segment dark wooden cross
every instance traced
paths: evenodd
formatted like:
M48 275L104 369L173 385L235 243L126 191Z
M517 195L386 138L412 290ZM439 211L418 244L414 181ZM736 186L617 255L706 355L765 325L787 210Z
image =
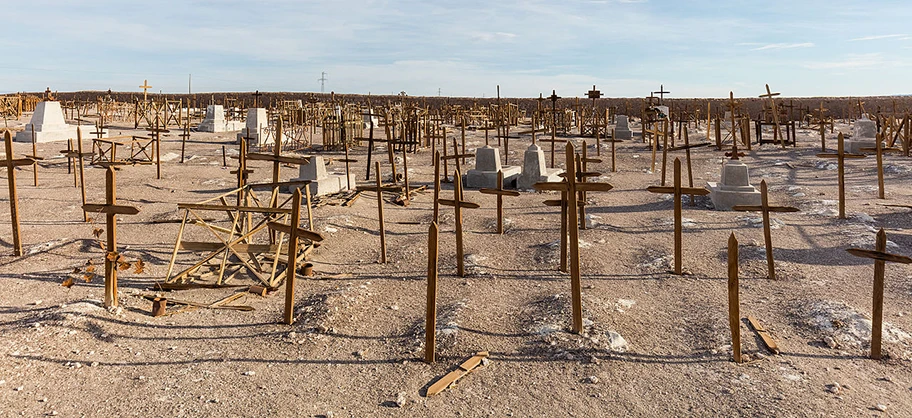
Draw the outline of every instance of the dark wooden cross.
M818 124L819 132L821 140L821 151L826 153L825 132L826 122L824 117L824 113L828 110L823 107L823 102L821 101L819 109L814 109L818 111Z
M691 158L691 149L711 145L711 143L709 142L690 144L689 139L689 132L686 126L681 129L683 135L684 145L676 147L669 148L669 151L685 150L685 161L687 165L688 185L689 187L693 187L693 180ZM663 161L662 171L663 169L662 177L664 180L666 167ZM690 198L692 206L695 203L695 197L691 194Z
M143 100L145 103L147 100L147 90L152 88L152 86L149 86L147 80L144 80L144 84L138 87L142 89L143 89L143 95L144 93Z
M497 203L496 202L497 212L497 224L496 228L497 234L504 234L503 221L503 196L517 197L521 194L517 191L507 190L503 188L503 171L498 171L497 175L496 188L492 189L488 188L483 188L478 191L483 194L496 195Z
M554 168L555 164L555 143L559 141L556 138L556 131L557 127L556 122L556 101L561 98L556 95L556 91L553 89L552 94L548 99L552 101L552 126L551 145L550 168ZM565 140L561 140L565 142Z
M652 92L652 94L659 94L659 105L662 105L663 103L664 98L664 94L668 94L672 93L664 90L664 86L660 84L660 90L655 92Z
M767 184L763 179L760 184L761 194L761 205L736 205L731 208L735 211L758 211L762 212L763 228L765 243L768 268L768 278L772 280L776 279L771 235L770 212L782 213L793 212L800 212L798 208L783 206L770 206L768 200Z
M912 258L886 252L887 240L885 232L882 227L876 235L875 250L871 250L851 248L846 250L853 256L874 259L874 279L872 323L871 358L878 360L882 359L881 349L882 343L884 283L885 266L886 262L895 262L905 264L912 264Z
M741 104L740 101L735 101L733 96L733 92L731 90L730 95L729 103L726 105L730 108L731 122L731 133L733 144L733 151L732 159L738 159L737 147L736 124L736 120L735 115L736 111Z
M864 158L867 156L859 154L846 153L844 149L844 135L840 132L837 139L838 141L837 153L835 154L822 153L816 154L817 157L822 158L835 158L838 162L838 177L839 211L839 218L844 219L845 217L845 158L854 159Z
M270 230L288 235L287 263L285 276L286 282L283 323L290 325L294 323L294 307L295 279L297 267L298 239L308 239L315 242L319 242L323 240L322 235L313 231L299 227L302 194L300 189L296 189L292 198L292 208L290 224L285 224L272 221L268 222L267 226Z
M595 85L594 84L592 90L588 91L587 93L587 97L593 101L593 108L595 104L595 100L603 96L603 94L598 90L597 90Z
M52 101L54 98L51 90L48 86L45 92L45 101Z
M33 165L36 161L30 158L15 159L12 147L12 138L11 131L7 130L4 133L5 151L6 155L3 161L7 169L10 204L10 210L13 240L13 248L14 256L22 256L22 245L20 235L20 225L15 174L15 167Z
M254 98L254 108L258 108L259 107L258 102L259 97L264 95L257 90L252 95Z
M283 187L296 187L305 186L309 198L309 185L310 181L304 180L294 180L286 182L280 182L280 172L281 164L299 165L304 165L310 163L311 157L295 157L282 155L281 139L283 136L283 118L280 116L276 124L276 139L274 140L273 153L247 153L246 141L242 141L242 151L239 155L239 168L242 164L247 173L253 172L253 170L247 170L247 160L267 161L272 163L272 183L264 183L252 184L250 188L272 188L272 193L270 199L270 207L277 208L279 190ZM246 175L242 180L239 176L239 182L238 187L242 187L246 179ZM232 173L237 174L233 170Z
M104 204L83 204L83 210L87 212L97 212L104 213L106 217L106 231L107 237L105 263L105 295L104 304L105 308L118 306L118 289L117 276L119 256L117 249L117 215L134 215L140 212L135 206L118 205L116 198L116 183L115 170L113 166L108 166L106 173L106 200Z
M577 174L577 181L580 183L586 183L588 178L601 176L601 173L588 171L588 163L602 163L601 159L588 157L588 147L586 141L582 141L580 154L577 157L577 165L578 169ZM587 229L585 208L587 203L586 192L584 191L580 191L578 201L579 221L580 229Z
M375 162L376 182L375 186L361 186L357 187L357 190L362 191L372 191L377 193L377 198L380 244L381 252L381 263L383 264L387 263L386 250L385 229L383 209L383 192L401 192L402 188L397 186L384 186L381 180L380 161Z
M439 204L441 205L454 207L455 217L456 247L457 274L460 278L465 276L464 265L463 230L462 209L476 209L480 207L478 204L463 200L461 177L460 173L457 169L454 179L454 199L439 199Z
M562 191L562 225L566 225L566 229L562 228L561 246L563 252L569 245L569 258L571 281L572 302L573 332L581 333L583 328L582 319L581 296L581 277L579 251L579 222L577 217L578 193L584 191L591 192L608 191L614 187L610 184L604 183L577 183L577 170L575 158L575 150L572 143L567 143L565 150L566 164L567 169L562 182L542 182L533 184L533 188L540 191ZM569 232L569 239L567 235L563 231ZM565 206L569 210L564 211Z
M784 150L785 146L785 141L780 130L779 113L774 97L779 95L782 93L772 93L768 84L765 85L767 93L759 96L761 98L767 98L770 100L770 104L775 128L774 133L774 142L778 140Z
M677 157L674 162L674 187L662 186L651 186L647 188L647 191L654 193L672 194L674 203L674 252L675 258L674 273L679 275L683 274L682 263L683 254L682 227L682 194L701 195L708 195L709 191L701 187L682 187L681 182L681 161Z

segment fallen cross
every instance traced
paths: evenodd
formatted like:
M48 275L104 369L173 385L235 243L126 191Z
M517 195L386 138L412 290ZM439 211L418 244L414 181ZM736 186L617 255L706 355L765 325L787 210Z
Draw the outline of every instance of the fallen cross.
M483 363L483 362L490 354L486 351L478 352L478 353L466 361L459 365L457 369L452 371L437 381L428 388L427 393L428 397L438 394L447 388L459 379L463 377Z

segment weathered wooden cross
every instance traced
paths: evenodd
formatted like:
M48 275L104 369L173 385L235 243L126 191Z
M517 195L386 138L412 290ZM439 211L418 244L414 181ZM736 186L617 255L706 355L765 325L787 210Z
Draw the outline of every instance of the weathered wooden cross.
M386 252L385 229L383 210L383 192L401 192L402 188L397 186L384 186L381 180L380 161L375 162L376 182L376 186L359 186L356 190L363 191L373 191L377 193L378 216L381 253L381 263L385 264L387 261Z
M682 187L681 182L681 163L679 157L674 160L674 187L662 186L651 186L647 188L647 191L654 193L672 194L674 203L674 254L675 258L674 273L679 275L683 274L682 263L683 254L682 229L682 194L701 195L708 195L709 191L701 187Z
M779 113L774 97L779 95L782 93L772 93L768 84L765 85L767 93L759 96L761 98L767 98L770 100L770 104L775 128L774 131L774 142L779 141L783 149L785 149L785 141L780 130Z
M732 336L732 341L733 359L735 363L742 363L741 350L740 317L739 286L739 254L738 241L732 232L728 241L727 261L728 267L728 286L729 320L730 329Z
M876 136L876 143L874 148L862 148L859 150L867 152L875 152L876 156L878 180L878 199L885 199L885 190L883 166L883 154L886 152L902 153L902 150L895 148L884 148L882 144L883 138L883 134L879 132Z
M22 256L22 245L20 235L20 224L18 208L18 201L15 174L15 167L31 165L36 161L30 158L14 159L12 144L12 136L10 131L6 130L4 134L5 150L6 155L3 161L7 169L10 204L10 210L13 240L13 248L14 256Z
M659 94L659 105L662 105L663 103L664 98L664 94L668 94L672 93L664 90L664 86L660 84L660 90L655 92L652 92L652 94Z
M434 363L435 359L436 335L436 306L438 274L438 226L435 220L429 227L428 234L428 254L427 277L427 292L425 342L425 361L428 363Z
M446 206L454 206L455 218L456 246L457 276L461 277L465 277L464 264L463 229L462 212L463 209L476 209L480 207L478 204L463 200L461 177L460 173L457 169L454 179L454 199L439 199L439 204Z
M116 307L118 303L118 288L117 277L119 253L117 251L117 215L134 215L140 212L135 206L118 205L116 198L116 183L115 170L113 166L108 166L106 173L106 200L104 204L83 204L83 210L87 212L97 212L104 213L106 217L106 231L107 237L105 263L105 292L104 307Z
M845 159L859 159L867 157L861 154L854 154L845 152L844 147L844 135L840 132L837 139L838 141L837 153L835 154L822 153L816 154L817 157L822 158L835 158L838 162L838 172L839 218L844 219L845 217Z
M144 93L143 100L144 102L147 101L147 90L152 88L152 86L149 86L147 80L144 80L144 84L138 87L142 89L143 89L143 95Z
M757 206L753 205L736 205L731 208L735 211L762 211L763 229L765 243L768 268L768 278L772 280L776 279L773 253L773 249L771 237L770 212L782 213L791 212L797 212L801 211L797 208L785 206L770 206L768 200L767 184L763 179L760 184L761 192L761 205Z
M318 233L299 227L301 202L302 196L300 189L296 189L293 195L292 203L290 224L284 224L273 221L268 222L267 226L270 230L289 235L288 243L286 272L285 277L286 282L284 314L283 319L285 324L291 325L294 321L293 309L294 307L295 280L297 265L298 239L308 239L315 242L323 241L323 237Z
M874 259L874 279L872 323L871 358L877 360L881 359L882 355L881 353L883 325L884 274L886 262L896 262L904 264L912 264L912 258L900 255L893 254L886 252L887 244L886 232L881 228L876 236L875 249L871 250L851 248L846 250L853 255L859 257Z
M483 188L478 191L483 194L496 195L497 203L496 202L497 212L497 224L496 228L497 234L504 234L503 221L503 197L506 196L516 197L520 195L519 191L505 190L503 187L503 171L498 171L497 175L496 188L492 189L488 188Z
M578 205L578 192L589 191L595 192L612 190L613 185L605 183L577 183L577 165L575 159L575 150L572 143L567 143L565 153L567 170L564 174L564 182L542 182L533 184L533 188L540 191L562 191L562 208L567 206L566 216L562 215L569 234L569 238L562 232L561 242L562 250L569 244L569 259L571 279L573 332L582 333L581 280L579 249L579 223L576 209Z

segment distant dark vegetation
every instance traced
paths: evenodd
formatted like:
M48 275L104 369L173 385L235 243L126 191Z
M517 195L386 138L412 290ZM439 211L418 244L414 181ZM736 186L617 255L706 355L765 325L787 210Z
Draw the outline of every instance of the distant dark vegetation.
M799 118L808 112L815 114L820 105L829 110L824 115L844 118L858 114L858 101L862 102L867 113L904 114L912 112L912 96L879 96L875 97L852 97L776 98L779 106L791 107L794 117ZM335 94L335 100L350 104L381 106L403 102L409 104L437 109L447 106L459 105L463 107L486 106L498 103L496 98L480 98L423 96ZM194 106L203 106L212 103L243 108L253 106L254 100L253 92L234 93L165 94L149 94L150 98L157 99L164 97L170 100L189 99ZM720 114L727 108L728 99L685 99L665 98L664 103L676 114L684 110L692 115L697 108L701 116L705 118L707 102L711 103L713 115ZM273 107L284 101L327 102L333 97L328 93L262 92L258 99L261 107ZM616 107L618 113L640 117L646 98L602 98L595 101L598 108ZM61 92L57 94L59 101L94 101L107 95L107 91L81 91L77 92ZM501 103L515 103L527 113L539 107L539 98L500 98ZM753 98L735 98L742 103L745 110L755 117L762 111L763 99ZM578 104L591 107L591 98L558 98L556 108L571 108ZM111 97L120 102L129 102L142 97L142 93L130 92L112 92ZM551 108L551 101L546 99L540 102L543 108ZM44 93L29 93L40 96Z

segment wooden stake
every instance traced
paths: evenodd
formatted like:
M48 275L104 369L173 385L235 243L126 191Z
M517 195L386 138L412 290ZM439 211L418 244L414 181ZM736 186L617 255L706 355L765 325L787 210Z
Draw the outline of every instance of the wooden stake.
M479 208L479 205L474 203L463 200L461 177L461 173L457 170L454 177L454 197L452 200L448 199L439 199L439 204L454 207L455 215L456 248L457 274L460 277L465 277L464 264L463 229L462 214L462 209L474 209Z
M287 256L285 300L283 320L285 324L291 325L294 321L294 311L295 289L298 237L298 233L300 217L300 210L302 197L300 189L296 189L294 193L292 201L292 212L290 222L290 226Z
M13 241L13 250L14 256L18 257L23 254L22 245L20 235L20 221L18 209L18 201L15 174L15 167L19 166L30 165L35 161L31 159L14 159L11 131L7 130L4 133L4 137L6 157L4 161L7 169L10 206L10 211Z
M732 337L732 342L733 358L735 363L742 363L741 350L740 319L739 294L739 272L738 259L739 257L738 242L733 232L728 239L728 286L729 308L729 321Z
M429 227L428 236L428 253L427 286L426 321L425 350L425 362L430 363L435 363L436 331L436 310L438 267L438 227L436 222L432 222Z
M836 154L819 153L816 156L820 158L835 158L838 162L838 183L839 205L839 218L845 219L845 159L847 158L856 159L865 158L866 155L846 153L844 149L844 138L842 133L840 132L838 136L838 146Z

